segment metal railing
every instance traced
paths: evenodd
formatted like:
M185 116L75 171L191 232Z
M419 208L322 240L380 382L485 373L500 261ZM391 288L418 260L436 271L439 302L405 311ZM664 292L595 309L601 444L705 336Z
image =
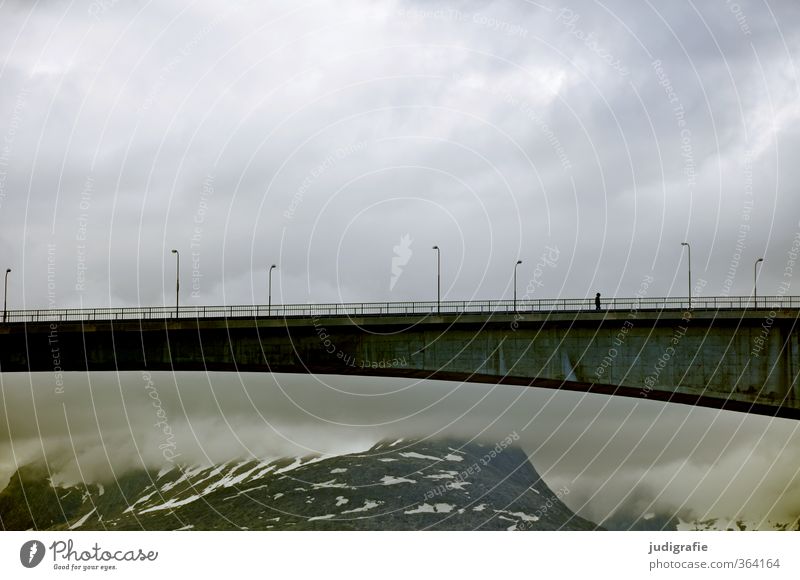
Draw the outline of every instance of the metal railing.
M411 302L345 303L264 305L198 306L183 306L178 309L178 319L209 318L314 317L351 316L409 316L414 315L515 313L514 300L471 300L473 301ZM176 307L156 307L91 308L69 309L9 310L4 317L7 322L44 322L171 319L176 318ZM800 296L759 296L756 303L752 297L698 297L691 300L691 310L749 309L770 310L800 309ZM601 300L603 311L640 310L685 310L690 308L687 298L644 297L640 298L613 298ZM531 313L595 311L594 298L577 299L552 299L520 300L516 301L516 312L520 314Z

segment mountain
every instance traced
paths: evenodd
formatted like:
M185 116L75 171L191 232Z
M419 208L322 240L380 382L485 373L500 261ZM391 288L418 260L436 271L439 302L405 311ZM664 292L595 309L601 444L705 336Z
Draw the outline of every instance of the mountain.
M712 518L706 520L690 522L679 521L677 529L683 531L746 531L751 530L790 531L800 531L800 518L796 518L793 522L755 521L747 521L739 518L735 519L721 518Z
M0 495L0 524L4 529L159 530L208 529L311 530L591 530L599 527L573 513L561 500L570 492L566 487L554 492L542 481L525 453L509 438L493 446L474 442L414 440L382 441L364 453L325 457L314 456L264 461L239 461L213 466L177 466L157 472L141 470L127 473L112 483L53 487L43 467L34 465L20 468Z
M650 511L641 516L636 516L628 514L615 514L605 519L600 523L603 527L610 530L657 531L750 531L754 530L771 531L800 531L800 518L783 522L769 520L755 521L745 520L741 518L712 518L701 520L688 519L686 521L673 514Z

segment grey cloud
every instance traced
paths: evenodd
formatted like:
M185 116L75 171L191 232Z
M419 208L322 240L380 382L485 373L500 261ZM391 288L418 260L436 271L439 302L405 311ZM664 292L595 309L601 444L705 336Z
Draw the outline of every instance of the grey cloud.
M57 306L161 305L173 303L174 247L181 249L183 289L190 288L193 268L202 275L198 297L181 296L194 304L265 302L266 266L279 263L274 292L280 302L433 299L434 243L442 246L445 296L450 299L509 297L513 261L522 257L521 288L546 245L558 246L561 257L534 297L627 296L636 293L645 274L655 278L649 295L684 295L685 266L679 241L691 240L696 276L708 280L707 293L719 295L727 282L747 201L754 201L748 236L728 292L749 295L754 258L765 256L758 290L775 293L798 225L797 174L797 7L788 1L729 5L509 2L328 3L308 8L290 2L213 4L11 3L0 8L7 33L0 41L0 170L0 253L13 269L8 293L12 307L46 307L47 244L55 247ZM418 385L390 397L394 383L357 381L359 388L384 394L373 398L338 395L308 377L280 378L299 408L265 376L245 379L252 406L236 377L213 376L222 407L218 409L205 380L179 378L179 389L163 384L164 395L192 461L249 453L293 453L310 447L327 453L365 446L385 434L449 432L472 437L500 417L481 437L499 437L527 422L544 401L552 417L536 417L524 442L543 474L574 487L575 508L600 519L617 509L637 509L651 501L688 513L730 513L739 501L747 513L797 513L787 493L798 481L785 460L797 446L793 424L645 404L624 421L630 442L613 435L634 402L561 394L500 388L478 404L486 386ZM110 472L102 443L125 452L110 456L123 468L158 464L157 434L148 431L147 400L136 399L139 379L132 374L121 391L113 377L102 376L94 393L77 381L66 409L82 463L99 476ZM74 479L75 453L64 445L64 409L48 398L46 382L33 386L41 433L30 420L35 408L20 377L3 377L10 415L3 445L22 459L46 451ZM394 245L408 233L413 254L393 289L388 281ZM761 438L790 445L771 470L766 448L752 443ZM776 508L745 496L754 484L779 503ZM86 289L75 290L79 259L86 265ZM726 477L738 484L713 505ZM684 485L662 485L679 468ZM759 485L751 476L766 468L771 477ZM309 412L337 410L320 423ZM133 429L127 429L123 409L131 409ZM580 437L580 451L561 454ZM92 416L92 395L104 411ZM705 445L689 455L698 436ZM257 413L270 410L268 426ZM194 442L190 426L204 437ZM595 445L610 440L607 452Z

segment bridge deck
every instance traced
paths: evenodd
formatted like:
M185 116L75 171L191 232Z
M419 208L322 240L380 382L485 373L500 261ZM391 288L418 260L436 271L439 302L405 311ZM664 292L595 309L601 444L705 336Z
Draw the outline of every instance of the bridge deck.
M587 301L519 301L515 310L512 301L426 303L399 303L334 305L193 307L179 310L164 308L92 309L52 311L11 311L0 328L0 372L49 371L56 385L67 371L120 371L141 370L265 372L387 376L523 385L662 400L800 419L800 331L800 300L794 297L765 297L756 305L744 298L694 300L690 311L681 299L610 300L603 311L588 308Z
M4 313L4 322L14 322L120 320L141 320L175 318L252 318L273 317L284 318L330 316L406 316L442 314L448 315L467 314L542 314L596 312L594 298L571 299L503 300L476 300L468 301L349 303L262 305L129 307L111 308L83 308L11 310ZM755 300L751 297L701 297L692 299L691 311L760 311L800 309L800 296L762 296ZM690 309L689 301L684 297L645 297L641 298L613 298L602 301L602 311L630 311L645 312L682 311Z

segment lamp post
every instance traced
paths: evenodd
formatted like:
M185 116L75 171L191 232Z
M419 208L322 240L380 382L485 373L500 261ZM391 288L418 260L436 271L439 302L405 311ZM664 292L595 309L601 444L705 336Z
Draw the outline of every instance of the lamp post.
M268 284L268 316L271 316L271 296L272 276L272 272L277 266L274 264L270 266L268 274L269 281Z
M440 249L437 244L431 248L437 251L437 313L440 313L440 305L441 297L440 299L441 283L441 270Z
M180 284L179 280L180 270L180 266L179 268L180 262L179 253L177 249L172 249L171 252L176 255L176 319L179 315L179 292Z
M513 310L515 314L517 311L516 302L517 304L517 269L518 265L522 264L522 260L518 260L515 265L514 270L514 281L513 286L514 284L513 303Z
M7 321L7 293L8 279L8 275L11 271L11 269L7 267L5 274L4 297L3 323Z
M692 296L691 273L691 245L687 242L682 242L681 245L687 247L688 253L688 288L689 310L692 306Z
M754 303L756 310L757 308L757 265L765 260L762 258L758 258L754 264Z

